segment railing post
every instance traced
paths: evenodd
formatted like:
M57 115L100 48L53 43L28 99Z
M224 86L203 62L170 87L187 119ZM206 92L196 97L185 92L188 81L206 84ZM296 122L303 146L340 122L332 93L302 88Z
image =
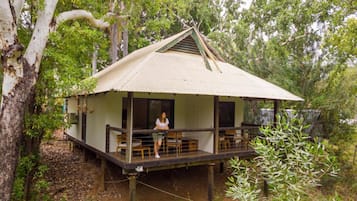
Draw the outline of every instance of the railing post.
M108 123L106 126L106 130L105 134L106 132L105 145L105 152L108 153L109 153L110 149L110 126Z
M132 157L132 146L133 128L133 92L128 92L127 110L127 135L127 139L126 137L127 143L126 158L126 162L131 163Z
M214 96L214 152L216 155L219 151L219 98L218 96Z

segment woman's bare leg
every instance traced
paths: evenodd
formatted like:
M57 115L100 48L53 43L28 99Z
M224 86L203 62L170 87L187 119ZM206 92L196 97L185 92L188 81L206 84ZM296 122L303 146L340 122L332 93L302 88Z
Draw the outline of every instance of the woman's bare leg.
M158 140L157 143L157 152L158 154L162 143L162 140Z
M157 144L157 141L155 141L154 144L154 151L155 157L158 153Z

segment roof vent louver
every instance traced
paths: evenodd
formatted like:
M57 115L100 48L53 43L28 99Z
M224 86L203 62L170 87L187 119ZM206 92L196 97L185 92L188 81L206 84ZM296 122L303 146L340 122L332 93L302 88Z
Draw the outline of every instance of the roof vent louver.
M200 52L194 40L191 36L188 36L176 44L172 47L167 50L169 50L181 52L187 53L200 55Z
M220 73L221 71L217 63L217 59L219 61L223 61L223 59L208 45L202 37L201 35L196 28L192 27L184 33L178 37L174 39L156 51L163 53L167 51L173 51L182 52L190 54L194 54L202 56L203 59L206 65L206 68L212 71L212 64L210 64L209 59L213 62L213 65Z

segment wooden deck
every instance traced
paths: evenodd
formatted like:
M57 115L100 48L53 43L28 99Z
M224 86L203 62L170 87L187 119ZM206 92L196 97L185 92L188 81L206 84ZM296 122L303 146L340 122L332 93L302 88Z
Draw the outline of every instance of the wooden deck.
M166 152L160 153L160 158L155 158L152 152L150 157L146 151L145 155L143 160L140 153L133 153L132 160L130 164L125 161L125 153L112 152L108 153L109 155L122 163L126 164L125 166L132 169L138 166L142 166L143 168L154 169L165 169L169 166L174 167L191 166L203 164L206 164L210 162L220 162L229 159L233 157L247 158L255 156L255 152L252 148L248 148L238 147L239 148L234 148L223 150L216 154L211 153L199 150L192 152L183 152L179 154L175 152L165 153Z
M174 152L168 153L163 152L159 155L162 157L156 160L152 152L150 158L146 152L143 160L140 153L133 153L132 161L130 163L125 161L125 154L121 153L113 152L109 152L107 153L99 150L94 147L87 144L82 141L75 138L69 135L66 135L69 140L82 147L93 152L99 156L109 161L125 170L133 170L138 167L142 167L144 171L158 170L163 169L167 169L190 166L202 165L214 162L222 162L229 159L233 157L246 158L250 158L255 156L256 154L254 150L250 148L242 147L238 147L226 149L222 149L216 154L206 152L199 150L192 152L183 152L179 154Z

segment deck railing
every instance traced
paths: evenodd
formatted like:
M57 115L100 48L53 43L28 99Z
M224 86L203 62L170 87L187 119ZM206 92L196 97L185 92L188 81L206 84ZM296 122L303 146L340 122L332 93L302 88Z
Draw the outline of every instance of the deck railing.
M219 140L214 140L215 134L214 136L215 128L196 128L170 129L165 132L160 151L159 151L162 158L176 157L184 157L199 153L215 154L225 152L236 152L250 149L249 144L250 141L259 134L259 126L255 125L247 125L240 127L223 127L219 128ZM154 157L153 138L152 134L158 132L158 130L150 129L134 129L133 132L131 156L137 160L144 160ZM106 130L105 150L108 154L113 149L110 145L116 144L110 142L114 135L117 141L115 149L115 154L119 157L125 158L127 139L126 135L127 131L126 129L114 127L107 125ZM214 143L219 143L217 147ZM216 146L218 150L216 151Z

